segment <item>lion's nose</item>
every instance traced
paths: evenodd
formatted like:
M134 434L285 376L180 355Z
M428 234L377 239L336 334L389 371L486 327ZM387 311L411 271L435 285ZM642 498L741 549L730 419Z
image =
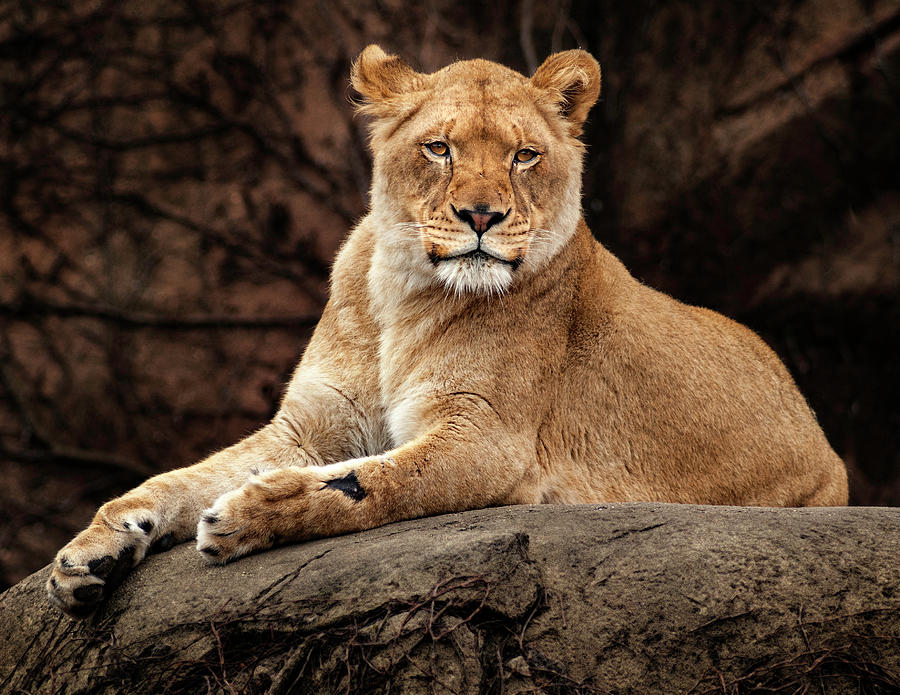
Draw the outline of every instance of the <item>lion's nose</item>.
M491 211L487 205L478 204L472 210L466 209L458 210L454 207L452 208L456 216L461 220L467 223L480 238L490 227L505 219L509 211L505 212Z

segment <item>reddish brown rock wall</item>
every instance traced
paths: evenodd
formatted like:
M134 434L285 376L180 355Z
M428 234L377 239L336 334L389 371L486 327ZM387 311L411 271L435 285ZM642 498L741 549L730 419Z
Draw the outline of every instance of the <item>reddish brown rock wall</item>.
M679 298L717 308L760 331L784 358L851 471L853 501L868 504L900 504L900 298L900 2L888 2L637 3L535 2L334 3L82 2L68 4L18 3L0 18L0 504L0 584L12 583L40 565L89 518L95 505L155 471L183 465L259 426L267 418L325 300L327 268L344 233L364 211L369 170L362 125L353 119L347 78L350 58L374 40L425 70L458 57L486 56L527 71L549 51L579 45L591 50L604 66L604 92L588 126L584 207L591 228L639 277Z

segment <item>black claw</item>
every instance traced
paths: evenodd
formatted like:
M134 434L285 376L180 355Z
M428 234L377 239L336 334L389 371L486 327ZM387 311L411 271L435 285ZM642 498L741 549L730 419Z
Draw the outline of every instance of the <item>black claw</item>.
M168 532L162 536L152 545L150 550L155 553L164 552L169 550L176 544L174 532Z
M200 552L208 555L212 557L218 557L220 553L216 548L212 547L205 547L200 549Z
M203 521L209 524L215 524L219 522L219 518L216 514L212 513L208 513L203 516Z
M89 561L88 566L91 573L101 578L105 579L116 565L116 560L111 555L107 555L100 558Z
M73 590L72 594L74 598L83 603L96 603L102 598L104 591L103 585L91 585L87 586L81 586Z
M144 520L140 522L139 521L138 525L140 529L149 534L149 533L153 528L154 526L151 520Z
M352 471L344 477L331 480L325 483L325 487L336 489L342 492L354 501L358 502L364 499L367 493L365 489L361 486L354 470Z
M68 568L70 568L74 566L74 564L69 558L64 556L64 557L60 558L60 563L63 567Z
M58 588L58 584L55 578L51 577L49 581L50 585L55 589Z

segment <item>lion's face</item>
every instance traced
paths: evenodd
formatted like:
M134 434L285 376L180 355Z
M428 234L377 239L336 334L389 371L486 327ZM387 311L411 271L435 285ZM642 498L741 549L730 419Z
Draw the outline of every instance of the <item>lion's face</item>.
M531 80L498 64L480 60L455 63L432 75L420 75L374 46L364 52L354 68L354 86L370 100L364 109L375 116L372 141L375 158L372 208L384 225L378 241L392 249L392 259L410 270L430 277L456 293L502 293L522 274L533 273L553 257L574 232L580 213L580 195L583 147L575 137L599 89L599 70L592 58L580 51L551 56Z

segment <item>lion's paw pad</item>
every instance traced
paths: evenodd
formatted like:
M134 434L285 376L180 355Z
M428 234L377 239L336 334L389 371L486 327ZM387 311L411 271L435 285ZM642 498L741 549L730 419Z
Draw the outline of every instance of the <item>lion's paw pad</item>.
M83 531L59 552L54 560L46 586L51 601L68 614L77 617L84 617L92 612L122 583L129 572L145 555L152 541L152 533L157 524L154 514L148 510L142 509L116 516L112 512L101 522L96 522Z
M130 545L121 549L116 556L106 555L83 562L75 560L71 551L62 551L53 565L46 587L51 600L67 614L77 617L83 617L94 611L122 582L134 564L136 546Z

